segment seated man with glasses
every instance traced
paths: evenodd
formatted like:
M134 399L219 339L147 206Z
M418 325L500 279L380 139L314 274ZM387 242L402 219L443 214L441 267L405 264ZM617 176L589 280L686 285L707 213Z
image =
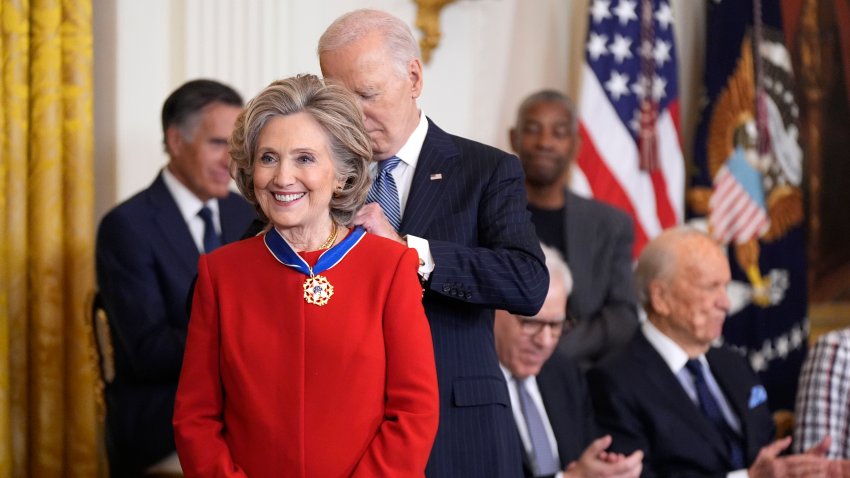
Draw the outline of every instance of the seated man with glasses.
M518 435L518 446L522 446L525 477L594 477L598 476L637 477L641 473L643 453L638 450L628 456L605 452L611 441L610 436L598 437L594 426L592 409L584 378L576 363L562 354L553 354L560 337L570 322L564 314L573 282L569 269L555 249L542 246L550 276L549 290L542 308L535 317L518 316L497 310L494 329L496 350L507 381Z

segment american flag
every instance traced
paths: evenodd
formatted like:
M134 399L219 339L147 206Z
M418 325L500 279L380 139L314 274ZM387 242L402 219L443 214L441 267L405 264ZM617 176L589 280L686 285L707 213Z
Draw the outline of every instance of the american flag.
M704 81L706 100L694 141L694 169L690 179L688 202L689 221L707 217L711 234L727 246L733 282L728 286L731 308L723 330L723 341L745 355L765 386L771 410L793 409L799 373L807 348L807 296L803 222L804 212L802 187L803 157L798 141L799 109L795 100L791 57L786 48L782 27L781 2L774 0L714 0L706 3L707 21Z
M727 162L718 172L713 179L714 191L709 202L711 211L709 217L711 235L722 244L726 245L733 241L737 244L741 244L764 235L768 231L770 224L765 205L762 180L758 172L753 169L744 157L746 153L739 147Z
M593 0L590 7L588 32L579 106L580 132L583 142L571 180L572 189L623 209L632 216L635 226L635 244L633 253L636 257L647 242L664 229L683 221L685 173L679 134L679 108L672 10L668 0Z

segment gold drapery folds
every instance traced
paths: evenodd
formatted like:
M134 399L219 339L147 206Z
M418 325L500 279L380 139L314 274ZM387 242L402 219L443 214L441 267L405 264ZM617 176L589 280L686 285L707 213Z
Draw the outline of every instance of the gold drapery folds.
M93 254L93 116L91 0L0 0L0 96L2 103L0 110L0 477L89 477L98 475L95 403L95 373L85 303L94 285Z

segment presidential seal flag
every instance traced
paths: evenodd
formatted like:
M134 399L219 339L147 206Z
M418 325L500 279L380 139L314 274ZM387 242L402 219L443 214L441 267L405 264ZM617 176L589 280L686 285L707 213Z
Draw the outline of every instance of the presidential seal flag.
M578 110L582 143L571 178L571 188L579 194L590 196L618 207L630 214L635 226L634 257L638 255L646 243L664 229L683 220L685 175L679 132L679 107L676 54L673 30L673 14L668 0L594 0L591 4Z
M807 325L807 303L803 230L802 153L798 140L798 107L794 95L791 57L784 44L779 2L772 0L716 0L708 3L708 16L705 75L704 79L707 101L695 139L695 173L687 195L689 217L703 219L710 234L727 249L734 280L729 289L732 309L724 327L723 340L746 356L763 381L771 410L793 409L798 375L806 351Z

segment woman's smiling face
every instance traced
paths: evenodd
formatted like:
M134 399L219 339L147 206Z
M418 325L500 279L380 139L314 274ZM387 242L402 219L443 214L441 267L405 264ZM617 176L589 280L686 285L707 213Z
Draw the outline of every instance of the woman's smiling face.
M341 183L337 178L328 135L314 118L308 113L300 112L294 114L270 118L259 135L253 174L253 186L258 203L271 223L282 232L289 231L300 236L326 235L330 217L330 202L334 189Z

